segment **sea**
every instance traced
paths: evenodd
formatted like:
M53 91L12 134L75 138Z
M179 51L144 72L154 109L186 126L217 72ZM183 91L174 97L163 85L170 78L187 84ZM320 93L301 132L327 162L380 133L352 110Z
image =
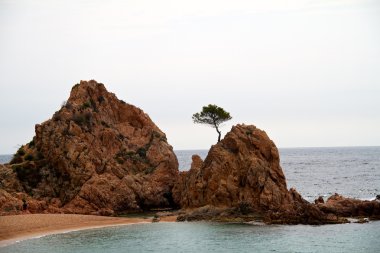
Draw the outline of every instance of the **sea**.
M192 252L200 253L205 252L356 252L380 252L380 221L372 221L364 224L352 223L348 224L315 226L307 225L266 225L259 223L223 223L201 222L139 224L78 231L52 235L26 240L4 247L0 248L0 253L36 252L40 253L63 252L95 253L106 252ZM335 147L333 148L280 148L281 165L287 180L287 186L296 188L305 199L311 201L320 196L326 198L336 192L345 196L368 200L375 199L376 195L380 194L380 147ZM176 150L176 154L178 158L180 171L184 171L190 168L192 155L197 154L204 158L207 154L208 150ZM12 156L4 155L0 157L0 163L8 163Z

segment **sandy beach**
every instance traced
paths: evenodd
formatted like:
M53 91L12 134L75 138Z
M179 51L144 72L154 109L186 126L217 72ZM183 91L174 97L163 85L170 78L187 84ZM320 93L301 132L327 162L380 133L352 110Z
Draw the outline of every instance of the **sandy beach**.
M0 247L14 243L21 240L53 234L95 228L142 223L152 223L151 219L147 218L132 218L110 217L86 215L66 214L27 214L25 215L0 216ZM168 218L164 221L174 221L174 218Z

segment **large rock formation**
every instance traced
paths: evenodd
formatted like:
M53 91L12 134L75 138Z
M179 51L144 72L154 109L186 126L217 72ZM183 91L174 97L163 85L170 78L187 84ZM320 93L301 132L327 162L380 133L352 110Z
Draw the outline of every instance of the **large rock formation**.
M308 202L294 189L287 190L286 180L280 165L279 154L277 148L264 131L258 129L254 126L242 125L234 126L224 139L211 148L205 162L198 156L194 156L190 171L178 174L178 163L171 146L167 143L165 135L142 110L117 99L114 94L107 92L103 84L92 81L83 81L73 87L69 99L53 117L35 128L36 135L31 142L20 148L9 165L0 165L0 214L13 214L22 213L25 209L31 213L54 212L111 215L134 211L142 211L153 208L178 207L183 210L177 220L264 221L268 223L311 224L342 223L348 220L341 217L354 216L363 216L380 219L380 202L349 199L334 194L325 204L322 197L313 204Z
M230 210L234 208L243 212L253 212L262 216L272 213L287 213L297 215L296 204L307 205L297 193L292 194L288 191L285 178L279 162L279 154L277 148L264 131L259 130L255 126L237 125L217 144L211 148L203 163L198 156L193 156L193 164L190 171L181 173L179 182L173 189L174 200L183 208L197 208L207 206L215 207L221 211L225 209L224 214L229 215Z
M32 141L20 148L10 164L14 174L8 169L3 171L9 174L8 179L0 187L9 194L13 191L24 191L23 198L27 198L29 204L36 200L42 201L45 205L47 212L66 212L92 214L109 214L143 210L156 207L167 207L172 206L171 190L178 177L178 163L172 148L167 142L165 135L141 109L117 99L114 94L107 92L103 84L92 81L82 81L73 87L69 98L59 111L54 114L53 118L35 127L36 134ZM15 174L19 180L14 180ZM2 196L8 196L5 192ZM10 186L12 182L16 185Z
M283 172L280 166L279 155L277 148L264 131L259 130L255 126L237 125L227 134L224 139L211 148L204 162L197 156L193 156L193 163L189 172L181 172L179 180L173 190L174 199L178 205L187 210L186 214L179 217L179 220L200 220L204 219L221 220L241 219L246 220L263 220L269 223L282 223L295 224L299 223L310 224L339 223L346 220L339 218L340 212L327 211L328 206L321 208L304 200L295 189L288 190ZM347 211L346 215L352 213Z
M193 157L193 165L189 172L181 173L181 179L183 183L177 184L174 190L174 196L176 201L184 208L193 207L200 207L208 204L216 206L236 206L243 202L249 203L254 209L265 210L276 210L283 206L290 203L290 198L287 189L285 177L279 164L279 155L277 149L272 141L268 137L265 132L258 129L253 126L237 125L229 132L221 142L211 148L206 159L203 163L198 156Z

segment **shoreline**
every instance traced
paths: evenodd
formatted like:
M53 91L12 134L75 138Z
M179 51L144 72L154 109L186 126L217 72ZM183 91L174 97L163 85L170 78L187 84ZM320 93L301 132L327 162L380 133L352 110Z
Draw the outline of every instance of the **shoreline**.
M131 217L112 217L88 215L68 214L21 214L23 215L0 216L0 249L19 242L27 240L40 238L45 236L85 230L132 225L141 224L147 224L152 223L153 218ZM177 215L161 216L159 223L176 222ZM357 224L356 219L352 219L348 224ZM375 220L369 220L369 222L380 222Z
M18 242L50 235L92 229L139 224L149 223L153 222L151 218L137 218L115 217L111 217L88 215L66 214L21 214L23 215L0 216L0 248L5 247ZM174 218L172 219L165 219L161 222L173 222Z

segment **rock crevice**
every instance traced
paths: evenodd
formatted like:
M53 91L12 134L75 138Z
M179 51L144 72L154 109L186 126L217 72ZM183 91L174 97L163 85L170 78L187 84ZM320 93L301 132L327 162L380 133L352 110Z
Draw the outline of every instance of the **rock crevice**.
M94 214L101 215L116 215L128 212L135 212L158 208L182 208L179 220L195 220L206 219L225 221L237 221L262 220L268 223L307 224L320 224L345 222L344 216L364 216L372 218L380 218L380 201L362 201L334 195L325 202L321 198L312 204L308 202L293 188L288 191L285 176L281 168L278 150L265 132L252 125L235 125L218 144L212 146L204 162L199 156L193 155L190 171L179 173L177 159L164 134L142 110L119 99L112 93L108 92L103 84L92 80L81 82L73 87L69 98L51 119L35 126L35 136L32 141L20 148L13 158L9 165L0 165L0 211L2 215L30 212ZM28 210L23 210L26 202Z
M173 190L174 200L185 210L178 220L210 220L233 221L263 220L268 223L293 224L326 224L348 222L344 217L364 215L375 219L380 217L380 201L363 201L344 198L338 195L332 197L325 203L312 204L303 199L301 195L294 189L288 190L285 177L280 165L279 154L275 144L269 138L265 132L251 125L237 125L216 145L212 146L204 162L197 156L193 156L193 162L189 171L180 173L179 179Z
M35 129L36 135L31 143L25 145L20 149L23 155L16 155L10 165L24 189L23 194L32 202L43 202L47 207L46 212L59 212L92 214L105 213L109 214L136 211L157 207L167 207L171 205L166 196L171 190L178 177L178 162L171 146L167 143L165 135L141 109L120 100L113 94L107 91L103 84L92 81L82 81L72 88L69 99L63 104L62 108L53 115L52 119L37 125ZM58 209L49 207L53 202ZM124 179L129 176L128 182ZM34 211L31 206L29 210Z

